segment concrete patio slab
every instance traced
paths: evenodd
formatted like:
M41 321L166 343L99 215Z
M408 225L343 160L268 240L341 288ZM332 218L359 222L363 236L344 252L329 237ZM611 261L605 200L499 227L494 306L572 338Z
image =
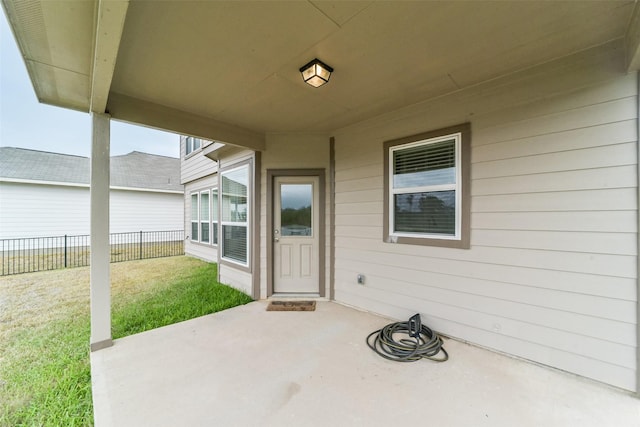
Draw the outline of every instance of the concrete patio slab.
M378 356L367 347L364 337L392 320L329 302L319 302L315 312L267 312L264 300L222 312L117 340L114 346L91 354L93 393L96 426L373 426L400 425L477 426L616 426L640 426L640 400L628 393L579 377L543 367L449 339L444 342L451 359L444 363L425 361L402 363L388 361Z

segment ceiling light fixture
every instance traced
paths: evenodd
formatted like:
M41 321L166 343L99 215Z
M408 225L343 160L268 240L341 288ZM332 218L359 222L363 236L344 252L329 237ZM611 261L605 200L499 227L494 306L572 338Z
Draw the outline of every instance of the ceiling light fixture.
M332 72L334 71L333 68L325 64L316 58L311 61L307 64L300 68L302 75L303 80L308 84L314 87L320 87L328 82Z

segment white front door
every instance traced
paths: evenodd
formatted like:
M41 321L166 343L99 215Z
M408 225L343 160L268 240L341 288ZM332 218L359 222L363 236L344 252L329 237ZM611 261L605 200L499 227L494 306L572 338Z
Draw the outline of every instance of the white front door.
M273 229L274 279L274 293L319 293L319 231L319 178L312 176L301 176L299 177L276 177L274 183L274 225Z

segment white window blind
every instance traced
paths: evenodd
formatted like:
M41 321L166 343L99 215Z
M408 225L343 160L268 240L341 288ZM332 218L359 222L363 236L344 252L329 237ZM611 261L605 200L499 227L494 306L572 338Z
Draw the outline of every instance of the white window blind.
M248 197L249 175L249 165L243 165L241 167L221 173L221 199L222 207L221 211L222 241L222 258L228 259L242 264L247 265L248 261L248 218L249 206Z

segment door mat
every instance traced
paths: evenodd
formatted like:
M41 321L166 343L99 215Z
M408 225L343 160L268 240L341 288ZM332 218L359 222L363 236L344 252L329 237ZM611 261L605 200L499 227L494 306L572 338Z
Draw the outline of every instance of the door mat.
M271 301L267 307L267 311L315 311L315 301Z

